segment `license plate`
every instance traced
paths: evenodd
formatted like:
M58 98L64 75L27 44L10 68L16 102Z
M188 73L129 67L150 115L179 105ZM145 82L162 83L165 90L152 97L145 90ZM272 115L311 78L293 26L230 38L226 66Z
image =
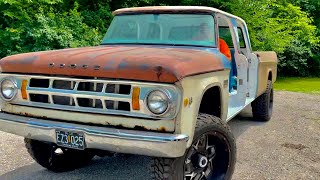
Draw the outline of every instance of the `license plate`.
M85 146L85 142L84 135L81 133L69 132L60 130L56 130L56 139L57 145L69 148L75 149L84 150Z

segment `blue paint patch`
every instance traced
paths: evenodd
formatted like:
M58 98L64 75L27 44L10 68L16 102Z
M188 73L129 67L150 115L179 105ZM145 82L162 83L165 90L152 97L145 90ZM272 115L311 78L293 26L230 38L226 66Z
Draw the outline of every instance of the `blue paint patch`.
M235 33L236 37L237 48L238 47L240 47L240 43L239 38L240 40L238 32L237 23L236 19L232 18L230 18L234 33Z
M147 70L151 67L150 66L146 64L143 64L139 66L139 69L142 70Z
M8 57L8 59L9 61L4 62L7 64L13 65L18 64L32 64L34 60L35 61L40 59L39 56L34 55L32 55L34 56L30 56L23 58L22 58L19 56L9 56L6 58L3 58L3 60L7 60ZM9 58L12 57L14 58Z
M30 64L34 61L39 59L39 56L31 56L21 59L20 60L21 63L24 64Z
M140 99L143 100L144 100L150 91L153 91L149 88L141 88L140 93Z
M129 65L127 61L126 63L126 59L123 59L120 63L118 67L118 69L127 69Z
M211 48L207 48L206 51L214 54L218 56L221 60L224 67L224 69L231 69L231 63L225 55L221 53L218 49L214 48L215 49Z
M115 69L116 60L108 60L104 67L104 70L111 70Z
M21 89L22 81L21 79L16 78L15 80L16 80L18 90L19 89Z
M215 54L220 58L222 62L225 69L230 69L229 80L229 92L231 92L233 86L236 84L233 73L232 64L227 58L224 54L223 54L217 49L207 49L207 51ZM231 54L233 55L234 54L231 50ZM234 59L234 56L231 57Z

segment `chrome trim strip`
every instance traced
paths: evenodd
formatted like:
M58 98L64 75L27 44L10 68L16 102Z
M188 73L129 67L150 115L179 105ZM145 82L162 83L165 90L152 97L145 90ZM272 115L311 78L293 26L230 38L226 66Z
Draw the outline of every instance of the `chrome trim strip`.
M185 153L187 145L188 136L183 134L171 134L130 130L126 130L103 127L81 125L73 123L65 123L35 118L30 118L22 116L8 114L2 112L0 115L0 130L6 132L32 139L49 142L56 143L55 129L58 129L67 131L80 132L84 134L86 143L86 148L98 149L116 152L136 154L161 157L180 157Z

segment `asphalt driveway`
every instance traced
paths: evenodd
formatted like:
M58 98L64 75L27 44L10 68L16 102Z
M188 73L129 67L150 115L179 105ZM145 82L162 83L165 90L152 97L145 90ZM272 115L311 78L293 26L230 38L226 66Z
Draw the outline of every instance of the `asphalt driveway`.
M255 122L252 120L249 106L244 112L229 123L237 139L238 151L238 156L236 170L232 179L320 179L320 96L300 93L284 92L276 92L275 97L275 104L273 117L271 121L267 123ZM88 166L71 172L63 173L53 173L48 171L37 164L29 157L23 143L23 138L13 135L0 132L0 179L103 179L114 180L119 179L123 180L134 179L150 179L147 170L150 163L150 158L142 156L132 156L128 157L120 155L115 157L107 158L100 158L96 157Z

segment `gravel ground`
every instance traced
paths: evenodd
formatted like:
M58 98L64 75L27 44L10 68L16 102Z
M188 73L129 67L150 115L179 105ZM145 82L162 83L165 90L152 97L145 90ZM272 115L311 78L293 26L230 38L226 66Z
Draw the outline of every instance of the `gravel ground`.
M272 120L267 123L255 122L252 120L249 107L238 117L233 120L229 123L237 139L238 151L238 156L236 168L233 179L287 179L291 180L296 179L320 179L320 96L288 92L276 92L275 97L274 112ZM121 179L125 180L130 179L148 179L148 175L147 168L150 163L150 158L141 156L129 156L131 157L120 156L109 158L96 158L86 167L70 172L57 174L47 171L33 161L28 155L23 143L23 139L14 135L0 132L0 179L106 179L110 180L117 179Z

